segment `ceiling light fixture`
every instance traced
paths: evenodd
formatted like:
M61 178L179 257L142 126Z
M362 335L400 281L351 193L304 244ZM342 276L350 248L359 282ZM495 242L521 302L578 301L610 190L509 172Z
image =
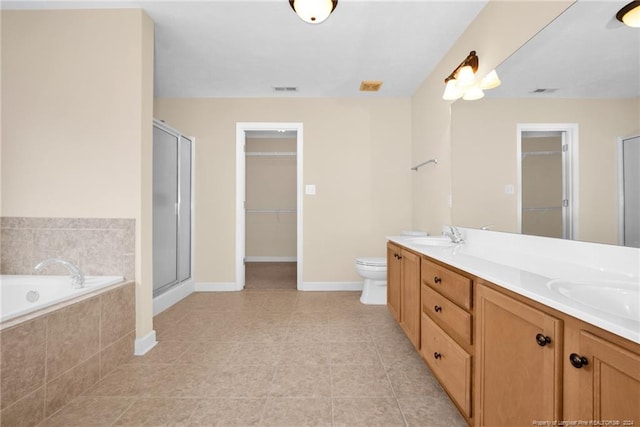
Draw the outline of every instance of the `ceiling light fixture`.
M289 0L290 6L299 17L305 22L313 24L318 24L326 20L335 9L338 3L338 0Z
M640 1L632 1L625 6L616 14L616 18L628 26L638 28L640 28Z
M444 81L446 85L443 100L455 100L462 98L465 100L474 100L482 98L484 94L483 90L491 89L500 85L500 81L495 70L488 73L479 83L476 79L475 73L477 72L479 60L475 51L471 51L465 60L459 64L449 76Z

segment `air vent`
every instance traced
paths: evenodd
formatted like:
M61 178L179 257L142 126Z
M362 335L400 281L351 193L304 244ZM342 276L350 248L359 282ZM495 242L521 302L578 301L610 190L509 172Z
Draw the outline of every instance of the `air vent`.
M297 92L298 88L297 87L287 86L280 86L278 87L273 87L274 92L283 93L290 93Z
M559 89L555 88L540 88L536 89L529 93L552 93L557 91Z
M369 92L375 92L379 91L383 83L382 81L362 81L360 87L360 91Z

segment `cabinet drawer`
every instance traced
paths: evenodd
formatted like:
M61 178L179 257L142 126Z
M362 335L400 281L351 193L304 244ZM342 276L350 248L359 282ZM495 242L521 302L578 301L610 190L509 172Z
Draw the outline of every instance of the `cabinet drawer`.
M436 325L428 315L422 313L421 344L421 352L426 362L451 397L468 417L471 417L471 356L462 349L458 344Z
M472 344L471 314L451 302L443 296L429 287L423 284L422 287L422 312L427 314L440 326L455 334L457 338L469 345Z
M472 288L471 279L459 274L439 265L429 261L423 258L421 266L422 271L421 276L423 282L439 292L454 302L462 307L470 309L472 304Z

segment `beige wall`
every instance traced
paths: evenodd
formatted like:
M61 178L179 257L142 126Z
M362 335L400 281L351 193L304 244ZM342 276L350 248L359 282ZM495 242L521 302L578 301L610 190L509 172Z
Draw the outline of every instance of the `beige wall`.
M440 234L443 224L456 223L447 202L452 190L453 165L456 159L451 156L451 116L450 109L452 102L441 100L444 89L444 80L468 54L472 50L476 50L479 57L479 65L478 76L483 76L494 68L570 5L574 1L495 1L489 2L413 95L412 102L412 156L415 164L434 158L439 160L438 165L427 165L413 174L413 228L427 230L432 234ZM456 197L453 193L453 203L456 204ZM460 100L455 104L468 102Z
M151 282L144 269L151 253L145 227L150 226L150 204L146 193L150 193L150 156L153 85L153 23L140 9L119 10L2 11L2 216L35 217L131 218L136 219L137 334L142 336L151 330Z
M246 204L247 210L246 219L245 254L248 259L265 258L282 258L295 259L297 255L297 215L295 211L297 203L297 160L295 155L261 156L251 156L250 152L269 153L295 153L297 140L293 138L284 139L270 138L247 138L246 143ZM285 212L256 212L256 210L273 210L275 209L294 210Z
M486 224L495 224L495 230L516 231L516 196L504 194L504 184L516 184L516 128L518 123L577 123L579 128L578 156L579 160L579 240L615 244L617 240L617 210L616 139L620 136L630 135L637 131L638 99L601 99L553 100L483 99L474 103L455 103L452 112L452 140L454 163L453 188L454 197L453 222L465 226L477 227Z
M304 183L317 185L317 196L304 196L304 248L304 282L340 282L359 281L354 269L354 257L359 256L383 256L385 252L385 237L411 225L411 210L410 99L373 99L304 99L300 98L278 99L200 99L156 99L154 116L196 138L196 269L195 282L233 282L235 278L235 135L237 122L301 122L304 127Z

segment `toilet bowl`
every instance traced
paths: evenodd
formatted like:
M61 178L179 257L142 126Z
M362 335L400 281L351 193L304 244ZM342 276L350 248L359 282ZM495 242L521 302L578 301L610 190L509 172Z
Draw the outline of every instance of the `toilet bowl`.
M355 262L356 271L364 280L363 291L360 300L362 304L381 305L385 305L387 301L387 262L385 257L358 257Z

